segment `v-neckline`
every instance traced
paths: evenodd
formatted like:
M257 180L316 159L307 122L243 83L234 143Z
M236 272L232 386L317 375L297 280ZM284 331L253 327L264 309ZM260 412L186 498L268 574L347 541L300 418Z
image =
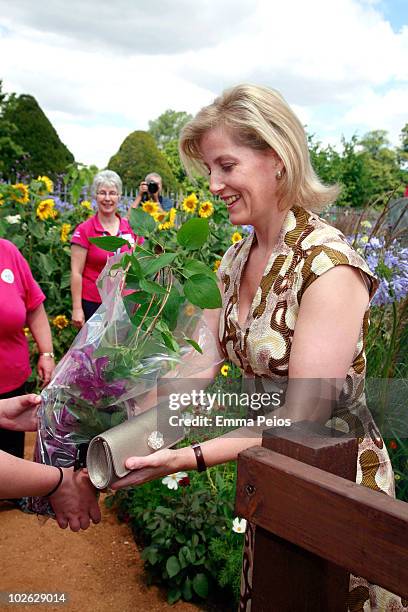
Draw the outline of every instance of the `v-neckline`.
M246 317L242 324L239 322L240 308L240 295L242 274L247 263L250 252L256 238L256 234L254 230L246 243L243 247L240 254L241 258L235 282L237 289L237 301L234 306L235 310L235 318L238 328L242 331L247 330L252 319L252 314L254 310L254 304L259 292L261 290L261 286L259 285L255 292ZM280 250L287 232L287 227L288 217L293 208L292 206L288 211L283 221L276 243L272 249L265 266L261 277L261 281L269 269L272 257Z

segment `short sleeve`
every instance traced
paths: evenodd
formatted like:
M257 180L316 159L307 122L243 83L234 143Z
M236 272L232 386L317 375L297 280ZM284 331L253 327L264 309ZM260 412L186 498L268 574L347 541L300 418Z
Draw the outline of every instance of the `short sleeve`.
M71 238L71 244L79 245L80 246L86 249L90 248L89 247L88 234L87 236L86 228L84 223L80 223L75 229L73 234Z
M311 252L305 260L302 270L302 281L300 289L300 299L307 288L318 278L331 269L339 265L347 265L358 269L366 286L369 293L370 303L379 285L379 281L371 271L362 257L351 247L344 240L338 239L337 241L333 241L329 244L322 244L312 247Z
M24 293L24 299L27 312L28 311L34 311L40 304L44 302L46 298L45 295L36 281L35 281L28 263L19 251L16 249L16 261L21 283Z

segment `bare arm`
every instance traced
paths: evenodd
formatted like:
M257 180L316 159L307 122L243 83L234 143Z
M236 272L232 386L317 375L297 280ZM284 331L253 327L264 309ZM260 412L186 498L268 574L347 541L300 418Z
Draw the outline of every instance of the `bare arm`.
M84 313L82 307L82 276L85 265L88 250L78 245L73 244L71 247L71 284L72 306L72 322L75 327L80 328L82 327L85 321Z
M39 353L52 353L53 349L51 330L47 316L43 304L40 304L37 308L27 313L27 324L30 329L38 348ZM37 365L37 369L39 376L42 381L43 386L47 385L50 381L55 368L55 363L53 357L40 354Z
M302 299L293 339L289 367L289 378L293 380L293 391L290 390L290 380L285 407L278 410L294 420L315 419L321 415L308 414L308 407L303 394L298 392L303 386L296 381L315 379L336 379L343 382L351 363L368 301L368 293L359 273L348 266L339 266L322 275L307 290ZM195 468L196 464L194 453L190 447L175 450L167 449L153 454L147 457L130 457L126 463L127 467L135 471L113 485L114 490L130 484L138 484L173 472ZM260 445L262 441L262 431L257 434L243 428L229 433L224 436L204 442L201 446L206 463L209 466L235 459L240 451L255 445ZM318 408L324 420L325 402L322 407ZM315 411L315 403L310 405L311 412Z
M88 528L91 521L97 524L100 520L100 514L95 491L85 472L81 471L74 472L73 468L63 469L63 480L55 493L49 498L55 512L57 521L61 528L65 528L69 525L72 531L77 531ZM46 496L58 483L60 479L60 471L55 467L36 463L21 459L0 451L0 498L16 498L24 496Z
M139 186L139 191L133 203L132 203L127 216L129 217L130 213L131 208L137 208L140 204L145 193L147 194L148 193L148 189L146 181L142 181Z

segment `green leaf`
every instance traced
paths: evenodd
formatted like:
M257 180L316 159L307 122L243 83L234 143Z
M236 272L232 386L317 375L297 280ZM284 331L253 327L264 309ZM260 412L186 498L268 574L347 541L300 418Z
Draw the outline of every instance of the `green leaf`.
M131 257L131 263L129 268L129 272L133 275L140 279L144 277L143 271L139 262L135 257Z
M186 601L190 601L191 600L193 596L192 585L190 578L186 578L182 591L183 597Z
M212 269L206 265L206 264L199 260L190 259L186 259L183 269L183 273L188 277L197 274L203 274L208 276L215 279L215 275Z
M201 248L208 239L209 231L209 224L207 219L194 218L189 220L181 226L177 233L177 240L179 244L189 250L195 250Z
M177 342L171 333L167 333L163 331L161 333L164 342L167 347L168 348L172 351L178 352L180 347L179 346Z
M177 558L173 555L173 556L169 557L166 563L166 569L168 573L170 578L174 577L176 575L180 572L180 564Z
M209 588L207 576L203 573L199 573L194 577L193 582L193 588L196 593L201 597L205 599L207 597L208 593L208 588Z
M127 245L130 249L130 245L128 241L122 238L115 236L105 236L99 237L89 238L89 242L93 243L100 248L107 251L114 252L122 247L122 246Z
M69 269L62 274L60 286L61 289L65 289L69 287L70 287L70 281L71 273Z
M124 422L125 418L122 412L116 412L112 414L111 419L111 427L113 427L120 424L120 423Z
M192 339L188 338L189 337L184 336L184 340L194 348L201 354L203 354L203 352L201 348L197 342Z
M181 591L178 587L174 587L170 589L169 590L167 599L169 604L173 604L179 600L181 596Z
M140 236L147 236L153 232L156 228L156 224L154 220L151 215L147 213L140 207L136 208L131 208L130 214L129 221L132 228L135 233Z
M221 307L221 295L217 284L215 280L202 274L198 274L190 277L186 282L184 286L184 293L186 297L191 303L200 307L201 308L207 308L212 309Z
M58 265L55 261L55 259L51 256L46 255L43 253L39 253L37 254L40 264L41 268L43 269L48 277L52 275L53 272L57 269Z
M163 310L163 318L167 324L170 330L173 331L177 324L179 310L180 306L184 301L184 297L179 294L178 290L174 287L172 287L170 294Z
M169 265L173 262L177 255L177 253L165 253L158 256L151 260L146 263L142 262L142 266L145 276L151 276L157 273L161 269Z
M142 553L142 557L143 559L148 561L151 565L155 565L156 564L158 560L158 556L157 549L152 546L150 546L145 549Z
M142 279L140 282L140 288L146 292L151 294L156 293L154 294L164 295L167 293L167 289L161 285L153 281L146 279Z

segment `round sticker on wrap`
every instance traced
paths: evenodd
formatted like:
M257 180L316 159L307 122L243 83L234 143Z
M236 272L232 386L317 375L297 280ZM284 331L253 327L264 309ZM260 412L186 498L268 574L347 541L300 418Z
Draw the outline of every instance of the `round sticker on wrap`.
M9 284L12 284L14 281L14 275L12 271L12 270L6 268L2 271L0 276L3 281Z

